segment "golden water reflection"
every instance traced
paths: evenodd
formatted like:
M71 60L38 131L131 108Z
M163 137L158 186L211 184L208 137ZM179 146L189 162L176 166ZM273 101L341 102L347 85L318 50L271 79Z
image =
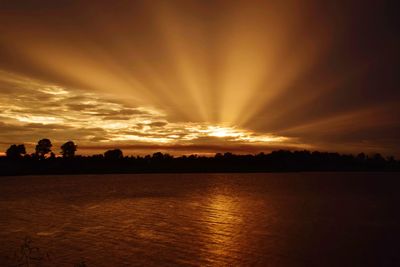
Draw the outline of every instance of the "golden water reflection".
M10 257L19 246L25 236L31 236L35 245L51 255L52 262L45 266L71 267L83 258L88 266L104 267L113 266L326 266L331 262L338 263L355 247L383 255L388 252L379 247L383 242L366 242L364 237L371 234L378 237L395 227L398 217L382 215L381 208L389 207L395 209L387 200L398 181L396 174L345 174L309 173L283 174L163 174L107 175L3 177L0 181L0 254L0 266L11 266ZM377 180L386 178L384 199L378 194L371 196ZM374 186L364 192L359 186L368 181ZM360 257L354 256L353 262L360 263L365 259L365 253ZM398 203L398 194L394 194L391 203ZM332 258L333 253L340 253L339 257ZM366 266L361 264L355 264L351 266Z
M212 254L227 259L236 257L237 251L237 246L241 243L238 239L238 235L244 227L240 203L238 200L231 196L218 194L216 195L210 195L208 204L205 209L207 211L204 215L204 219L207 223L206 225L208 236L207 234L208 239L205 243L208 251Z

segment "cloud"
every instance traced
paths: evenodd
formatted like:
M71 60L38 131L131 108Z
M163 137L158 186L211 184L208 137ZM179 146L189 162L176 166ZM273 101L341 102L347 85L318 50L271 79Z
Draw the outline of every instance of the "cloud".
M81 149L85 147L99 147L99 142L108 146L117 145L123 147L130 145L146 147L155 147L159 144L163 144L165 149L170 148L177 151L193 148L202 147L199 151L212 150L220 146L232 147L246 144L255 145L283 143L289 139L269 134L261 134L229 126L217 125L206 122L176 122L168 121L166 113L153 107L139 106L131 106L100 94L91 93L81 90L67 88L49 84L8 73L0 72L0 84L5 88L12 88L16 90L4 90L8 93L0 93L0 106L3 110L0 127L2 131L0 142L7 140L14 140L11 142L27 142L31 147L39 139L46 137L58 144L72 139L79 144ZM185 147L180 149L180 145Z
M25 125L24 124L24 128L29 129L47 129L45 130L52 129L52 130L59 129L63 130L67 129L71 129L72 127L70 126L58 124L51 124L33 123L29 123ZM20 126L19 128L21 128Z
M68 140L73 140L79 144L81 153L91 153L84 148L96 150L103 147L117 147L129 149L134 153L136 148L140 150L135 152L148 153L152 149L182 153L198 152L210 153L226 151L249 153L271 150L271 148L301 148L329 150L333 147L337 150L348 152L357 151L386 152L390 154L393 146L398 141L393 128L399 123L395 116L397 107L386 105L381 107L360 109L335 114L330 117L317 118L307 123L301 122L291 127L282 128L274 134L269 134L227 125L220 125L207 122L169 121L166 113L153 107L139 106L130 106L120 101L99 94L57 86L9 73L0 72L0 107L2 111L0 118L0 147L3 151L11 143L26 143L32 150L37 140L46 137L51 139L57 146Z
M254 154L262 152L268 152L281 149L297 149L304 148L297 145L262 145L240 144L235 145L229 144L222 143L218 144L176 144L172 145L158 144L112 144L84 145L79 148L91 151L101 152L118 147L128 154L137 154L144 155L151 154L158 151L171 153L175 155L190 154L209 154L229 152L241 154Z

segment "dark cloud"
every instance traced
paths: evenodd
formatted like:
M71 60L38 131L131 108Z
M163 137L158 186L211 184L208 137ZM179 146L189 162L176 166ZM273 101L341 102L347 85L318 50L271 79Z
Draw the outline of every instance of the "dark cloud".
M5 135L10 135L8 136L12 137L12 135L18 132L25 131L30 131L30 128L28 127L23 127L21 126L4 123L0 121L0 134Z
M89 141L93 142L97 142L110 141L110 140L104 137L103 137L97 136L99 137L93 137L89 138Z
M122 106L121 109L117 110L100 108L96 107L87 109L88 111L92 112L93 115L100 116L124 116L143 115L148 115L149 113L145 111L142 111L137 109L127 108Z
M88 145L80 146L81 149L92 151L100 151L102 152L117 147L129 153L136 154L151 154L157 151L168 152L174 155L191 154L196 153L194 154L223 153L229 151L234 153L245 154L254 154L264 152L269 152L274 150L285 149L299 149L295 146L263 145L255 145L247 144L235 145L231 145L220 144L222 145L215 144L203 145L199 144L177 145L168 145L146 144L129 145L127 144L114 144L112 145Z
M167 125L168 124L167 122L157 121L155 122L149 123L148 125L152 127L162 127Z
M93 104L78 104L68 103L65 105L69 108L67 109L78 111L82 111L95 109L97 106ZM78 99L74 99L75 101Z
M103 116L102 119L105 120L109 120L122 121L126 121L130 119L132 117L128 116Z

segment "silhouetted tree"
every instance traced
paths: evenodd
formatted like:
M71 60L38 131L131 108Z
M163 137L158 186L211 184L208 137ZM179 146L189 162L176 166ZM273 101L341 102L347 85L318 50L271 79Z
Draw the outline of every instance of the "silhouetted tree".
M114 160L122 159L123 157L123 152L119 149L112 149L114 150L109 150L104 153L104 155L105 159Z
M382 156L381 154L377 153L373 156L373 160L377 161L378 162L384 162L385 160Z
M69 173L109 173L178 172L241 172L300 171L400 171L400 162L393 157L384 158L379 154L368 156L362 153L357 156L335 153L324 152L296 151L279 150L267 154L261 153L254 155L237 155L230 153L218 153L213 157L195 155L175 157L158 152L151 155L123 158L123 152L119 149L108 150L103 154L88 156L75 156L74 160L69 161L57 159L51 151L51 142L47 139L41 139L36 147L36 153L24 156L22 160L8 160L14 157L20 158L25 152L25 147L21 145L12 145L7 151L7 158L0 156L0 175ZM45 158L49 159L41 163L38 159ZM74 150L74 145L69 145ZM68 153L63 153L65 158Z
M153 152L152 158L155 160L163 160L164 158L164 156L162 152L155 152L154 154Z
M72 141L69 141L65 143L61 146L61 154L62 154L64 158L73 158L77 149L77 145Z
M234 155L230 152L227 152L223 154L223 157L226 158L232 158L233 156Z
M51 152L52 143L51 142L49 139L41 139L36 146L35 151L36 151L36 155L40 158L44 158L47 153Z
M6 156L11 159L17 159L22 158L22 155L26 154L26 150L24 144L18 145L13 144L8 148L6 152Z
M169 160L169 159L173 159L174 157L174 156L167 153L164 154L164 159Z
M360 161L364 161L367 157L364 153L359 153L356 157L356 159Z
M223 157L222 153L216 153L214 156L215 159L222 159Z

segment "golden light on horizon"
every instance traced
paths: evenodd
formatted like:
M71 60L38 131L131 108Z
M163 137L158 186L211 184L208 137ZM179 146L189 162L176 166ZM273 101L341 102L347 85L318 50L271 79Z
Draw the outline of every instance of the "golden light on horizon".
M67 132L83 133L74 138L79 143L86 144L92 140L99 143L132 142L147 144L177 144L192 145L203 139L208 139L207 144L234 144L253 143L278 144L289 140L289 138L268 134L257 133L252 131L225 125L219 125L207 122L170 122L166 113L151 107L131 107L121 102L102 97L99 93L95 94L77 90L71 90L59 86L55 86L7 73L2 73L5 80L12 75L14 83L24 88L24 95L16 99L7 99L8 104L3 106L3 117L14 123L18 122L20 127L45 129L49 127L55 130L60 135L59 129L63 129ZM32 107L28 107L34 99L45 99L56 106L48 107L39 103ZM59 135L55 136L56 140L60 139ZM97 133L102 133L100 137Z
M340 121L363 110L377 110L381 104L370 99L380 98L384 105L385 127L396 128L397 120L391 111L397 95L389 83L384 83L394 97L375 94L379 83L372 79L374 72L390 54L394 45L373 49L382 56L370 55L369 50L353 50L352 46L365 44L363 36L353 44L347 39L346 22L354 18L312 1L289 1L227 2L177 1L150 3L146 1L125 2L115 5L100 1L92 5L66 4L63 9L34 9L27 11L16 6L11 13L4 12L0 20L0 30L5 33L1 38L0 86L4 93L0 95L1 121L8 127L22 127L35 138L42 133L39 124L65 128L62 136L57 137L61 130L55 131L53 137L60 143L66 133L92 147L97 143L124 142L129 146L133 142L189 145L243 145L260 144L283 148L308 147L327 149L339 142L345 147L368 140L385 150L392 150L390 143L398 140L390 134L386 137L369 136L363 130L375 126L363 117L352 127L356 141L349 137L347 130ZM321 138L327 127L331 132ZM15 142L23 140L22 132ZM33 16L26 16L25 12L32 12ZM346 136L344 141L338 136Z

